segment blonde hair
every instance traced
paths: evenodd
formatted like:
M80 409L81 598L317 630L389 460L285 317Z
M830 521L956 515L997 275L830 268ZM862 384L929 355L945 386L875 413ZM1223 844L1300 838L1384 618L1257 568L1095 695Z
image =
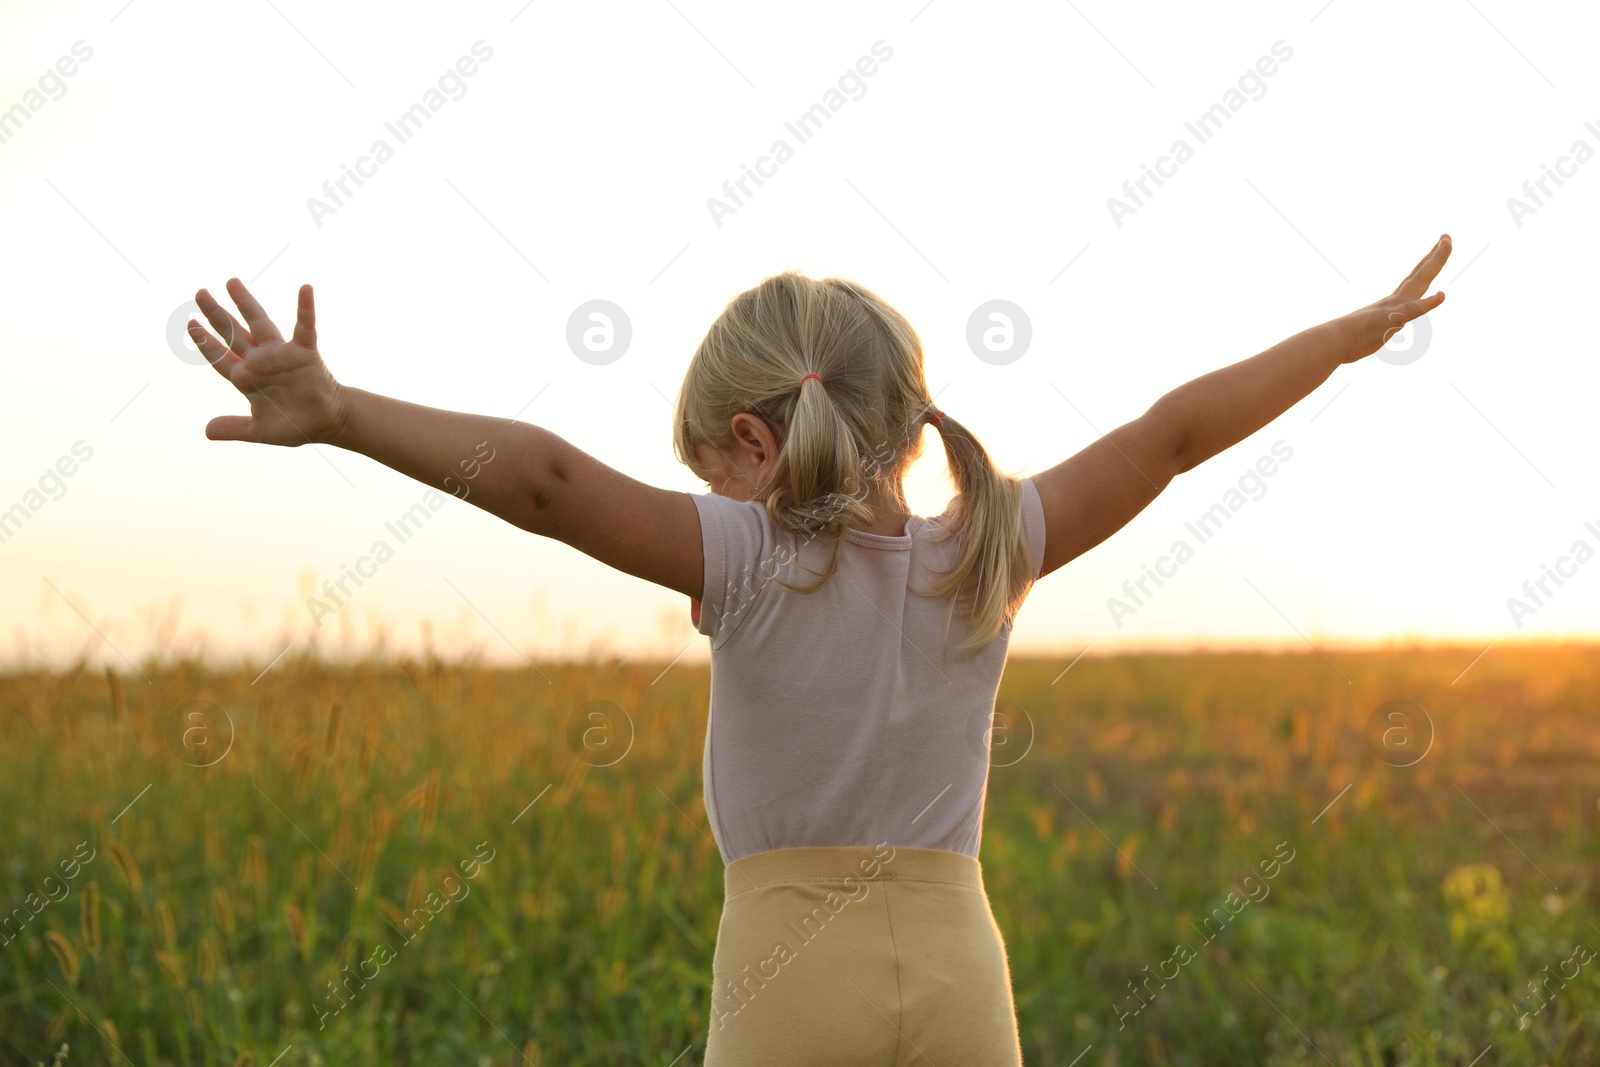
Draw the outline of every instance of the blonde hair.
M908 321L873 292L842 278L813 279L790 269L731 299L691 359L676 405L673 446L676 457L703 479L710 474L695 461L698 444L724 454L733 446L731 419L748 412L769 425L780 447L766 479L750 496L763 501L775 525L807 539L821 537L834 542L828 566L811 587L784 586L802 594L819 590L837 570L845 528L869 525L876 519L868 498L877 490L905 511L902 474L921 453L921 426L935 410L926 383L920 339ZM980 443L956 420L942 414L936 420L957 494L942 526L947 536L963 535L953 567L924 596L952 599L945 636L959 600L974 624L962 649L975 653L997 637L1032 581L1032 563L1020 523L1021 481L998 470Z

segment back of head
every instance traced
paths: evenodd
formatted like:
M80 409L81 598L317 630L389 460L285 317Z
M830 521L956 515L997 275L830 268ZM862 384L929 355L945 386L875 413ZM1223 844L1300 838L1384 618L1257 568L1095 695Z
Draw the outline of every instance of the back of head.
M691 361L677 400L673 442L676 458L706 478L695 457L698 444L727 455L733 446L731 419L742 411L762 419L772 430L779 447L774 463L750 497L763 501L775 525L805 539L826 538L835 545L830 565L804 593L819 589L836 570L844 529L874 523L873 501L888 501L905 510L902 480L906 468L921 455L922 426L936 413L925 380L920 339L904 317L866 288L840 278L812 279L791 269L735 297L714 322ZM936 419L957 493L944 528L961 541L955 564L926 595L960 601L975 625L963 647L973 652L991 642L1031 581L1031 561L1020 526L1020 481L999 473L978 441L947 415Z

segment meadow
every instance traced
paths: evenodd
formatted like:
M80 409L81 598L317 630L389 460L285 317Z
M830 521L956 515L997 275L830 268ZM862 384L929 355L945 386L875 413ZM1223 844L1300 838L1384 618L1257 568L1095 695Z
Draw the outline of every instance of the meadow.
M711 960L723 878L699 791L709 678L707 667L599 661L508 670L431 658L336 664L293 658L225 671L185 662L0 674L0 909L0 1063L47 1063L65 1041L68 1064L683 1065L699 1063L709 1020ZM1027 1064L1568 1065L1600 1063L1600 865L1600 647L1478 647L1087 657L1075 663L1013 659L1002 683L981 861L1008 948Z

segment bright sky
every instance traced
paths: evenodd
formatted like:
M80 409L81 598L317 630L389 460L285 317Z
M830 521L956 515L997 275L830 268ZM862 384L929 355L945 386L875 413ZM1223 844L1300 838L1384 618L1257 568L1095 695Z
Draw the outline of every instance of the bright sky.
M223 5L142 0L60 4L11 0L0 17L0 275L5 384L0 399L0 605L4 658L77 655L115 664L165 649L273 657L290 644L340 654L384 637L390 648L476 649L495 663L591 652L704 658L685 601L454 500L403 546L385 529L425 488L357 454L207 442L205 421L247 405L168 328L195 291L240 275L286 327L300 282L317 286L321 349L340 381L418 402L535 421L635 477L696 493L704 488L671 457L669 401L704 330L733 295L786 268L856 279L894 303L920 331L935 395L1014 474L1042 471L1143 410L1165 390L1387 294L1444 231L1456 241L1427 343L1409 329L1390 356L1346 367L1276 423L1179 479L1129 527L1034 589L1011 648L1054 655L1186 645L1330 646L1411 638L1498 641L1600 633L1600 501L1594 492L1593 235L1600 178L1593 7L1344 0L1227 5L812 3L801 9L683 0L385 5L380 17L294 0ZM629 348L608 363L580 359L567 344L568 319L590 300L613 302L632 324ZM318 631L304 599L385 537L397 550L347 607ZM981 359L968 342L968 320L993 299L1020 307L1032 330L1027 350ZM1194 552L1130 614L1107 605L1182 538ZM719 219L707 205L780 139L793 153ZM942 455L933 446L910 491L922 514L944 506ZM1246 484L1225 527L1203 543L1184 525ZM1506 603L1549 566L1568 573L1518 619ZM836 90L830 119L804 143L785 126ZM430 102L435 110L403 140L388 124ZM1219 103L1228 117L1202 141L1188 125ZM1168 175L1135 200L1123 190L1150 166ZM365 173L334 200L323 190L349 167ZM1281 441L1271 477L1246 476Z

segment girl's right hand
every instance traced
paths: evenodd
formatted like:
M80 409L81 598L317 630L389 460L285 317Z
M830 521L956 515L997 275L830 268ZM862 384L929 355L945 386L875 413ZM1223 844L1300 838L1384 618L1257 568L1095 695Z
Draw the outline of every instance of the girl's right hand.
M300 287L296 325L291 338L286 341L242 282L235 278L228 281L227 290L244 317L248 330L204 289L196 292L195 302L225 344L191 318L188 325L190 336L213 367L250 401L251 414L219 416L207 423L206 436L213 440L239 440L286 446L332 442L345 422L344 391L325 366L316 346L315 317L312 286Z
M1385 346L1405 325L1439 306L1445 299L1441 291L1423 299L1430 286L1451 253L1453 243L1448 235L1442 235L1438 242L1391 294L1345 317L1350 352L1341 362L1351 363L1374 353Z

